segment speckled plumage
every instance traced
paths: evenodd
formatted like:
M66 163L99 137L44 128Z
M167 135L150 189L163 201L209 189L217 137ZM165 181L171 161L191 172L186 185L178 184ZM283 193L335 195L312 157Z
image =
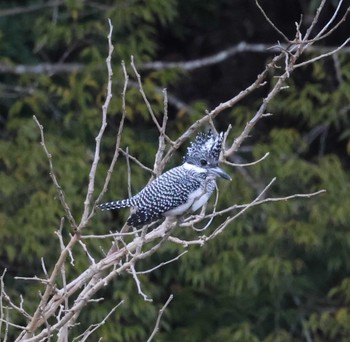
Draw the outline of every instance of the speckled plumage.
M231 178L218 167L218 162L222 144L223 136L223 132L216 137L210 132L206 134L202 133L198 134L195 140L190 146L184 159L184 164L174 168L164 173L154 180L137 194L131 198L107 203L98 206L103 210L109 210L128 207L133 207L134 211L127 220L128 225L136 226L151 222L165 216L176 216L181 215L189 210L195 211L204 205L208 200L215 189L216 184L214 179L218 176L228 179Z

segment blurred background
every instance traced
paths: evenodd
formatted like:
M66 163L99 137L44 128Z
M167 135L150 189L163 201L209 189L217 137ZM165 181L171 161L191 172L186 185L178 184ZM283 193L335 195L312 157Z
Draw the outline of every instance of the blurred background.
M158 132L140 95L130 64L131 54L142 77L145 91L159 120L163 114L163 89L167 87L169 100L169 118L167 133L175 139L208 110L229 99L251 84L277 52L270 49L283 39L267 22L253 0L181 0L39 1L12 0L0 3L0 271L7 269L5 281L8 292L17 304L23 294L25 309L31 313L37 305L41 286L33 282L14 280L15 276L43 276L40 258L44 258L46 266L50 271L60 252L56 231L64 213L49 175L48 161L40 145L40 133L33 119L34 113L44 127L47 146L52 155L55 170L77 222L81 216L101 113L106 93L107 72L105 62L108 52L108 17L113 25L113 97L109 108L108 125L102 144L101 163L97 171L96 192L101 190L114 150L116 135L122 111L121 91L125 82L120 63L124 60L130 76L126 99L127 112L121 147L151 168L158 145ZM271 203L252 208L237 220L219 237L202 247L194 246L179 260L140 277L144 292L153 298L153 303L143 301L130 274L121 276L96 296L107 300L89 304L82 313L82 324L73 328L72 336L77 336L91 324L101 321L113 306L122 299L126 301L93 336L108 341L144 341L151 333L159 310L172 292L174 298L164 315L155 341L348 341L350 337L350 176L350 47L345 47L341 52L295 71L286 84L290 87L283 91L269 104L268 111L274 115L262 119L231 160L238 163L252 162L270 151L269 157L259 164L249 167L223 168L234 177L230 184L219 182L220 195L219 208L251 202L274 176L278 178L267 195L277 197L326 189L326 193L313 198ZM296 0L274 1L262 0L261 5L278 28L292 40L295 35L295 22L302 20L302 33L310 25L319 2ZM232 125L229 143L239 134L275 81L272 74L267 84L215 119L216 129L223 130ZM127 218L128 209L110 213L96 213L85 234L103 234L119 229ZM125 198L128 194L125 157L119 157L105 200ZM349 19L302 58L306 60L342 43L350 35ZM138 264L138 270L144 270L177 256L184 248L168 242L160 253ZM83 250L75 246L75 265L67 266L68 279L72 279L90 264ZM150 174L131 161L132 193L139 191L148 181ZM108 249L112 241L92 240L87 242L91 254L98 260ZM338 1L327 1L315 32L332 17ZM199 60L199 67L168 67L167 62L183 62ZM178 228L176 235L192 240L202 233ZM186 146L182 147L168 164L167 169L180 163ZM227 52L227 58L209 63L203 58ZM26 325L24 319L11 310L10 317L15 324ZM67 239L72 229L66 221L62 231ZM336 19L343 16L350 1L345 1ZM10 337L16 336L16 328L11 328ZM232 52L239 45L242 51ZM209 231L219 223L214 221Z

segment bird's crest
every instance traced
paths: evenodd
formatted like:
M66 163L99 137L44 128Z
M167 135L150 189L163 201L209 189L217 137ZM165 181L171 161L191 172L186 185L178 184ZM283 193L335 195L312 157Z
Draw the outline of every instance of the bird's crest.
M199 164L200 160L203 159L210 161L210 164L214 165L218 164L224 136L223 132L215 136L213 134L211 130L207 133L200 132L196 137L194 141L190 145L187 150L187 152L184 158L184 162L192 163L195 164Z

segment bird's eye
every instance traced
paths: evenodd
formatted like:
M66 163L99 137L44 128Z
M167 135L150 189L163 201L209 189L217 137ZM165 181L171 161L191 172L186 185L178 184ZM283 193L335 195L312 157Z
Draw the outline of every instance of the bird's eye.
M204 159L202 159L201 158L200 163L202 166L206 166L207 165L207 161Z

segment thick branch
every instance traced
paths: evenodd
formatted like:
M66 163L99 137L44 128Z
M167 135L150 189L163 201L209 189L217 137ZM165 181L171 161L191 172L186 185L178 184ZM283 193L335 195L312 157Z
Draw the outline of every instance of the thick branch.
M209 56L188 61L171 62L161 61L157 61L140 64L137 66L141 70L148 70L177 69L189 71L213 65L218 64L240 53L261 53L266 54L279 53L282 49L286 49L291 45L285 44L271 46L271 44L261 43L251 43L242 42ZM13 74L17 75L30 74L53 74L60 73L83 72L88 65L81 63L40 63L33 65L28 65L22 64L16 65L0 64L0 74ZM328 46L314 45L308 47L307 52L314 53L327 53L336 49L336 46ZM350 53L350 47L342 48L342 52L348 54ZM96 65L96 69L103 69L104 65Z

